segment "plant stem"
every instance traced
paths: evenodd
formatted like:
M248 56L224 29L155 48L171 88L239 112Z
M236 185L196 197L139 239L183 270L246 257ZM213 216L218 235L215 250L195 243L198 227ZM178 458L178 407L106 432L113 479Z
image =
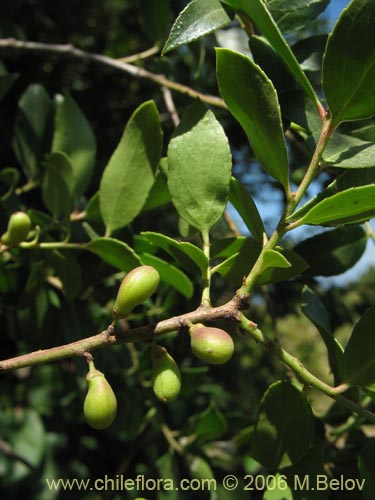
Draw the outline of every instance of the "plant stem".
M210 254L210 247L209 230L204 230L206 231L202 231L203 249L204 254L207 258L207 265L206 269L202 272L202 291L201 306L207 308L211 307L210 293L211 279Z
M198 98L202 101L214 106L226 109L227 108L223 100L218 97L205 94L197 91L186 85L170 80L163 75L154 73L142 68L128 63L123 60L117 60L110 57L99 54L90 53L76 48L70 44L51 44L29 41L23 41L11 38L0 39L0 49L16 52L31 52L39 54L44 54L57 55L73 59L77 59L84 63L91 62L108 66L129 74L137 78L141 78L149 80L160 86L164 86L170 89L189 96L193 98Z
M240 328L245 331L251 334L254 339L276 355L280 359L304 382L310 386L314 387L320 391L338 402L352 411L364 417L375 424L375 415L360 405L342 395L349 387L346 383L336 387L333 387L324 382L307 370L300 360L283 349L276 343L265 335L257 326L256 324L250 321L241 312Z

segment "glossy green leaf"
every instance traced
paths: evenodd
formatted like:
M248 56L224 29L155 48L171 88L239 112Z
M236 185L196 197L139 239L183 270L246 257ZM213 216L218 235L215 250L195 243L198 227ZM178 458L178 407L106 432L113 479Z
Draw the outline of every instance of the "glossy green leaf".
M375 146L372 142L364 141L358 138L349 136L343 134L335 133L324 152L323 157L324 161L331 166L339 168L360 168L375 167Z
M296 58L284 38L268 9L266 3L261 0L223 0L237 11L245 12L255 23L270 43L281 58L282 58L292 74L299 84L302 90L312 99L314 103L317 103L317 97L312 86L300 66Z
M375 90L373 85L375 78L375 62L374 58L375 44L375 36L373 22L375 15L375 2L371 0L352 0L348 7L344 9L329 38L323 62L323 85L325 94L332 116L333 123L337 124L343 121L357 120L375 115Z
M162 136L157 109L153 101L147 101L137 108L130 119L118 145L103 173L100 186L100 201L101 211L108 235L130 223L140 212L146 201L154 181L154 173L160 160L162 143Z
M98 222L102 222L102 217L100 209L100 202L99 191L98 191L88 200L85 212L85 219L89 221Z
M141 258L142 264L146 265L150 265L154 267L159 272L161 281L173 287L174 288L187 298L191 298L193 294L193 287L192 283L188 277L180 270L174 266L163 260L155 256L146 253L142 253Z
M345 358L347 369L346 380L353 385L366 386L375 382L375 337L374 333L375 315L375 306L367 309L354 328L351 336L345 349Z
M333 276L343 273L354 266L364 253L366 247L367 239L365 232L360 226L352 225L340 227L310 237L296 245L295 250L309 265L306 274L313 276Z
M364 186L351 188L324 199L318 203L305 214L300 220L303 224L332 226L342 224L366 222L375 216L375 185Z
M340 343L334 336L330 326L328 314L325 308L319 298L312 289L305 285L302 292L301 303L301 310L305 315L315 326L319 332L326 346L328 353L328 357L332 373L334 377L334 381L335 385L339 385L343 380L345 376L345 369L344 350Z
M195 456L190 454L186 454L185 459L190 475L193 479L202 480L205 482L201 484L207 484L207 480L214 479L214 474L208 462L199 456ZM215 481L212 484L212 490L210 498L213 499L220 498L213 494L215 489L216 492L216 486Z
M367 443L362 449L359 455L358 460L358 467L360 474L361 478L364 482L362 493L365 500L372 500L375 496L375 442L372 438L372 440L367 442Z
M272 83L261 69L246 56L227 49L216 49L217 55L217 76L220 92L230 111L245 131L255 155L259 160L267 173L276 179L286 188L288 184L288 161L279 105L276 92Z
M206 109L200 101L196 101L183 116L179 125L175 131L168 147L168 184L173 202L180 216L193 226L202 231L209 230L219 219L224 211L229 191L232 163L231 154L227 138L224 131L212 112Z
M262 244L256 240L251 238L247 238L239 251L233 254L212 269L213 272L217 272L229 282L236 285L240 285L244 276L246 276L250 271L259 255L262 248Z
M283 33L294 31L303 28L308 28L313 20L326 8L329 3L329 0L268 0L267 7Z
M162 53L164 54L184 44L187 44L231 23L231 20L226 11L223 7L219 0L191 0L177 18L173 25L169 36Z
M45 160L42 164L45 170L42 187L42 197L45 205L55 218L68 214L72 208L73 204L74 175L72 166L67 156L61 153L52 153L46 156Z
M176 256L175 250L177 249L190 259L202 271L207 269L208 263L207 258L201 249L192 244L188 242L180 242L174 239L159 233L151 232L142 232L141 234L150 242L156 246L161 248L173 256Z
M103 260L121 271L128 272L141 264L140 259L133 249L123 242L114 238L104 237L90 241L87 245L86 248L97 255Z
M230 183L229 201L230 201L241 217L243 221L249 230L256 239L261 242L263 241L263 235L265 231L262 220L260 216L257 208L252 198L243 184L232 176Z
M18 77L20 75L16 74L4 74L0 75L0 100L1 100L11 87Z
M277 248L278 253L290 264L286 267L269 267L263 270L257 281L258 285L262 285L270 283L275 283L292 279L298 276L308 269L308 265L304 259L297 253L289 249Z
M59 250L52 250L48 255L48 261L54 269L58 277L60 278L63 285L63 290L66 297L70 300L72 300L76 298L80 291L82 286L82 281L81 268L77 261L72 254L67 251Z
M87 119L73 98L68 95L57 95L55 99L56 104L55 125L52 147L52 152L63 152L68 156L73 168L75 182L74 189L74 196L77 201L85 192L89 184L94 170L96 154L96 141L90 125Z
M293 493L292 491L286 482L286 477L284 474L276 473L273 477L272 481L269 481L269 486L263 495L262 500L293 500Z
M299 209L286 219L289 222L295 221L301 219L316 205L323 200L333 195L351 188L356 187L366 186L371 184L375 184L375 168L368 167L370 168L346 170L333 181L321 192L315 196Z
M13 147L18 160L27 178L34 179L38 177L41 170L40 163L44 156L50 149L52 137L53 123L53 104L44 87L38 84L34 84L29 86L21 98L19 102L14 131Z
M286 268L291 267L291 263L287 259L286 257L276 250L269 249L264 252L262 262L261 268L261 272L269 268Z
M235 253L240 251L247 239L245 236L236 236L238 237L233 237L217 240L213 240L211 244L211 255L212 259L222 258L226 258L231 256Z
M278 381L270 386L263 397L260 406L258 418L254 431L251 436L250 446L251 450L251 456L263 465L271 469L286 467L300 460L310 447L314 433L314 417L309 404L304 394L287 381Z
M270 44L264 37L254 35L249 38L249 44L252 56L255 63L262 68L262 69L271 80L279 96L283 93L292 89L296 89L295 81L288 68L283 61Z
M225 417L214 402L212 402L209 407L204 410L199 416L196 421L194 426L193 433L199 440L201 442L205 442L213 440L218 439L224 435L228 428L228 424Z

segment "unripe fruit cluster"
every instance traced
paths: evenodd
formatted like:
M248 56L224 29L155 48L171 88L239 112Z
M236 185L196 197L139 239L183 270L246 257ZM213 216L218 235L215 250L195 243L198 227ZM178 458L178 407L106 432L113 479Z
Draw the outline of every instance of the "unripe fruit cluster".
M93 361L89 361L90 369L87 376L88 384L88 392L84 404L84 415L88 424L95 429L104 429L113 423L117 410L117 403L116 398L110 386L103 373L95 369ZM160 280L158 271L150 266L140 266L128 273L121 283L116 299L113 311L115 318L121 318L127 316L137 305L141 304L155 292ZM234 350L234 344L230 335L222 329L211 327L199 323L190 326L189 331L192 351L195 356L211 364L224 364L232 357ZM181 376L179 368L175 361L165 348L153 343L151 349L152 371L152 382L153 390L157 398L164 403L172 403L178 396L181 389Z

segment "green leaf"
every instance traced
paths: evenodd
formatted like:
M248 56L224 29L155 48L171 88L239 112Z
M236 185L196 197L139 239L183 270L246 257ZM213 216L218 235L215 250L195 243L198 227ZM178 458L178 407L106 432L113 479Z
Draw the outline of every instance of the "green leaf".
M68 156L73 168L75 182L74 189L74 197L77 201L83 193L84 194L90 182L95 164L96 152L96 141L90 125L85 116L78 106L74 99L68 95L62 96L58 94L55 98L56 105L55 126L52 147L52 152L63 152Z
M340 227L321 233L300 242L294 249L309 265L306 274L314 276L333 276L343 273L354 266L364 253L366 247L367 239L365 232L360 226L352 225Z
M128 272L141 264L140 259L133 249L123 242L114 238L102 237L89 242L86 247L86 249L96 254L103 260L121 271Z
M53 126L53 106L52 101L42 85L34 84L29 86L21 98L19 102L15 125L13 143L13 148L20 164L27 178L34 179L38 177L40 173L40 163L46 152L50 150Z
M231 175L232 159L227 137L213 113L205 108L200 101L196 101L183 116L179 125L175 131L168 147L168 184L173 202L180 216L193 226L202 231L208 230L217 222L224 212L228 194Z
M67 251L59 250L53 250L48 253L48 260L56 272L57 276L61 279L63 286L65 296L70 300L72 300L76 298L80 291L82 286L82 278L80 266L74 257Z
M247 275L256 261L262 248L262 244L256 240L248 237L244 242L240 250L213 268L211 272L217 272L230 283L238 285L241 284L243 277Z
M321 192L310 200L298 210L286 219L289 222L295 221L303 218L303 216L309 212L309 210L323 200L335 194L349 189L353 187L358 187L375 184L375 168L371 168L356 169L344 171Z
M100 209L100 202L99 191L97 191L88 201L86 206L85 213L85 219L89 221L97 222L101 222L103 221Z
M100 201L101 211L108 235L114 231L128 225L142 210L154 181L154 173L160 160L162 144L162 136L157 109L153 101L147 101L137 108L130 119L118 145L103 173L100 185Z
M310 97L314 103L318 103L317 97L312 86L300 66L296 58L284 38L268 9L266 3L262 0L223 0L237 11L245 12L255 23L273 47L279 56L282 58L292 74L295 78L306 95Z
M360 139L336 132L333 136L324 152L323 156L324 162L328 163L331 166L339 168L360 168L375 167L375 146L372 142L364 141Z
M206 442L221 438L228 428L228 424L225 417L214 402L211 402L210 406L200 414L196 422L193 430L193 434L198 438L200 442Z
M286 467L300 460L310 447L314 433L314 417L306 397L295 387L286 381L278 381L270 386L263 397L260 406L258 418L255 429L251 436L251 456L263 465L271 469Z
M154 184L152 186L145 203L142 209L142 212L149 211L164 205L171 201L171 196L168 189L167 182L166 178L163 172L160 172L156 175Z
M190 299L193 294L193 287L192 283L186 275L180 270L174 266L163 260L155 256L146 253L142 253L141 258L142 264L150 265L156 268L160 275L160 279L167 284L174 288L187 298Z
M308 27L313 20L326 8L329 3L329 0L268 0L267 7L278 25L280 30L284 33L295 31L302 28Z
M1 100L11 87L19 75L17 74L3 74L1 75L0 76L0 100Z
M373 500L375 496L375 442L372 438L372 440L367 442L367 443L362 449L359 455L358 460L358 467L362 480L364 480L364 485L362 493L365 500Z
M291 267L291 263L287 259L286 257L276 250L269 249L264 252L262 262L261 268L261 272L269 268L286 268Z
M375 311L375 307L368 308L354 328L351 336L345 349L345 358L347 370L346 380L353 385L364 386L369 385L375 381L375 337L374 333Z
M147 238L147 240L156 246L163 249L171 255L178 259L178 255L175 251L176 249L181 252L186 256L202 271L207 270L208 262L207 258L200 248L188 242L180 242L162 234L153 232L142 232L141 235Z
M55 218L66 215L71 211L73 204L73 195L74 177L72 165L67 157L62 153L52 153L46 156L45 160L42 164L45 170L42 187L42 197L45 205Z
M235 253L240 251L247 239L245 236L234 237L226 238L218 240L213 240L211 246L211 255L212 259L222 258L226 258L231 256Z
M184 44L187 44L213 32L214 31L230 24L231 20L226 11L221 4L219 0L191 0L185 8L179 15L173 25L167 41L163 49L162 55Z
M339 341L334 336L331 329L327 312L319 298L308 286L305 286L302 291L301 304L301 309L307 318L312 322L319 332L326 346L330 365L334 378L335 385L339 385L343 380L345 376L345 368L344 351Z
M375 91L373 83L375 79L375 62L374 58L375 46L375 36L373 22L375 15L375 2L371 0L352 0L348 6L344 9L331 34L328 39L326 50L323 61L323 87L334 125L338 124L343 121L357 120L375 115Z
M279 105L276 92L272 83L261 69L246 56L227 49L216 49L217 55L217 76L220 92L230 111L245 131L255 154L268 174L275 178L287 189L288 183L288 161Z
M175 484L177 484L179 480L178 466L176 458L176 454L172 451L170 451L157 458L156 462L156 466L158 471L158 477L164 479L166 484L171 481ZM158 491L157 500L179 500L179 492L176 488L170 489L166 489L162 488Z
M4 167L0 172L0 185L5 185L7 188L1 188L0 200L4 201L9 198L14 191L19 181L20 177L20 171L14 168L8 167Z
M281 281L285 281L296 277L301 274L307 269L308 269L308 265L304 259L297 253L291 250L282 248L277 248L278 253L284 257L286 261L290 264L288 267L269 267L262 272L257 281L258 285L262 285L270 283L276 283Z
M243 184L233 177L232 176L230 183L229 202L232 204L239 214L247 227L252 234L258 241L263 242L263 235L265 231L262 220L260 216L257 208L252 198Z
M375 215L375 185L368 185L366 186L356 187L345 190L322 200L310 209L299 221L304 224L333 226L341 224L358 223L367 221Z
M260 66L270 79L272 82L279 96L283 93L292 89L296 89L295 81L289 70L283 61L265 38L256 35L250 36L249 44L252 56L255 63Z

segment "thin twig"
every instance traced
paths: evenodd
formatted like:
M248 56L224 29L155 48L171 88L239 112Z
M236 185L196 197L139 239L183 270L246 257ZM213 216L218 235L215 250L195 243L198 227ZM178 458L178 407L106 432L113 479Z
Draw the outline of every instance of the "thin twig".
M162 86L161 88L165 104L168 111L170 115L172 121L175 127L177 127L179 123L180 120L175 106L172 94L169 88Z
M117 60L104 55L87 52L77 48L70 44L51 44L29 41L23 41L11 38L0 39L0 49L3 53L8 51L19 52L32 52L36 54L58 55L59 56L79 60L84 63L95 63L105 65L127 73L137 78L141 78L149 80L159 85L189 96L193 98L198 98L208 104L218 107L226 109L226 105L222 99L216 96L208 95L197 91L186 85L170 80L163 75L154 73L140 67L127 63L122 60Z
M127 63L132 63L149 58L150 57L159 53L160 49L160 48L159 44L155 44L155 45L148 49L132 55L117 59L119 60L119 61Z
M147 325L131 329L124 333L116 333L113 329L112 325L106 330L96 335L67 344L47 349L40 350L5 360L0 361L0 372L57 361L67 358L85 356L87 352L124 342L133 342L150 341L160 334L178 330L183 327L189 322L194 323L216 320L218 319L239 320L239 310L242 306L241 301L236 298L230 301L226 304L215 308L208 308L200 307L194 311L167 319L155 324ZM242 299L245 301L246 297Z

